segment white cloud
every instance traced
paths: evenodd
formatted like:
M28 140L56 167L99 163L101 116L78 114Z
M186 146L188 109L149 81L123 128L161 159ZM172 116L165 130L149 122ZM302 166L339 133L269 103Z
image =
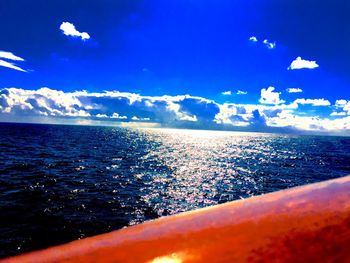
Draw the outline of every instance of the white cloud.
M317 61L311 61L302 59L301 57L298 57L293 61L292 62L288 68L288 70L302 69L304 68L309 69L313 69L319 67L319 65L315 62Z
M337 133L346 131L349 132L350 130L350 117L345 117L333 119L323 118L318 117L314 116L302 116L294 115L290 113L282 113L277 116L268 120L267 123L269 126L278 127L293 127L299 130L308 131L329 132L333 132Z
M197 121L197 117L195 115L191 115L186 112L181 111L181 105L178 103L173 102L175 101L168 101L167 105L168 104L166 109L174 113L176 117L177 120L186 121Z
M266 38L263 42L267 48L272 49L274 49L276 47L276 43L274 42L269 42Z
M270 41L266 39L261 42L269 49L274 49L276 46L276 42L270 42ZM249 38L249 42L250 41L255 43L260 41L256 38L258 37L252 36Z
M148 118L142 118L135 116L134 115L131 119L131 120L136 121L150 121L150 118L146 117Z
M90 93L86 91L65 92L54 90L47 88L41 88L37 90L27 90L15 88L5 88L0 91L0 113L12 114L48 116L51 117L89 117L115 119L121 121L125 121L129 119L141 121L157 121L162 122L185 121L189 121L193 122L198 120L196 116L192 111L200 113L207 110L206 105L215 105L212 101L204 98L187 95L169 96L143 96L133 93L113 91L107 91L99 93ZM136 112L140 113L136 116L133 114Z
M225 91L220 94L225 95L227 96L232 95L232 92L230 91Z
M297 99L293 102L295 103L304 105L307 104L314 106L329 106L331 105L330 101L326 100L322 98L323 99L307 99L301 98L303 99Z
M79 32L72 23L67 22L63 22L60 26L60 28L63 32L64 35L68 36L79 37L84 41L90 39L90 35L86 32Z
M13 54L13 53L5 51L1 51L0 49L0 58L7 59L7 60L20 61L24 61L24 59Z
M329 115L332 116L346 116L347 115L346 112L333 112Z
M259 101L260 103L265 104L281 104L285 102L285 101L280 99L280 92L274 92L275 88L271 86L266 89L265 88L261 89L261 97Z
M350 99L349 101L342 99L341 100L337 100L335 104L335 107L339 109L340 108L345 112L346 112L347 115L350 115Z
M115 119L119 119L123 120L124 118L124 120L128 118L127 116L121 116L117 113L113 113L111 117L109 118Z
M251 111L247 113L247 109L242 105L240 105L224 103L223 105L219 105L220 111L215 115L214 122L218 124L223 124L236 126L245 127L250 125L249 118L251 114L252 116Z
M237 90L236 94L239 95L246 95L248 92L247 91Z
M8 88L0 91L0 105L3 113L12 113L23 112L27 114L37 115L54 116L77 117L87 117L92 115L85 109L79 99L70 93L65 93L62 91L53 90L48 88L41 88L37 90L27 90L15 88Z
M273 128L287 128L305 131L317 132L336 133L342 132L346 134L350 134L350 117L343 117L344 114L331 115L336 119L321 118L317 116L303 116L298 115L295 109L291 109L288 105L276 105L272 106L264 105L224 104L220 106L220 112L215 117L215 122L219 124L223 124L236 126L247 127L257 123L263 126Z
M0 66L5 67L19 71L26 72L28 72L15 64L15 63L7 61L5 60L18 61L24 61L24 59L13 54L13 53L5 51L0 51Z
M107 118L109 117L105 114L97 114L96 117L99 118Z
M299 88L288 88L286 91L289 93L299 93L303 92L303 90Z
M347 101L343 99L339 100L336 100L335 106L340 107L341 107L347 104Z
M196 115L186 115L178 119L184 121L197 122L198 120Z
M253 42L257 42L258 41L257 37L253 36L252 36L248 39Z
M17 66L13 63L5 61L0 59L0 66L5 67L19 71L23 72L27 72L27 71Z

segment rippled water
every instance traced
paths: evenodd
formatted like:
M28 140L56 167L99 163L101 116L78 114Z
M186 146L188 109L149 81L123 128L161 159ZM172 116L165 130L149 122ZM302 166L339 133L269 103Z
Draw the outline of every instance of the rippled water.
M60 126L52 125L0 124L0 257L16 254L57 244L84 237L102 233L162 216L278 190L346 175L350 169L350 139L343 137L297 136L270 134L186 130L152 129L137 130L106 127Z

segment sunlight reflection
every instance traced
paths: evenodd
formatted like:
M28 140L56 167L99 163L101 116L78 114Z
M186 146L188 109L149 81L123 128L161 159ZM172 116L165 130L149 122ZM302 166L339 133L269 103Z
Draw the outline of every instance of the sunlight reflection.
M158 257L148 262L151 263L182 263L183 261L179 254L173 253L173 254L161 257Z
M197 137L236 137L245 136L243 137L252 136L270 136L270 134L266 133L265 134L261 133L251 132L228 131L208 130L186 129L181 129L163 128L140 128L140 130L148 131L153 132L165 134L170 134L187 135Z
M158 216L173 214L220 203L253 195L262 187L261 178L255 176L254 165L259 157L259 163L263 163L268 160L271 150L267 143L274 135L267 134L201 130L171 129L142 129L143 134L154 144L147 149L148 153L142 157L142 162L152 165L148 173L137 174L138 178L148 179L149 183L142 188L142 201L154 209Z

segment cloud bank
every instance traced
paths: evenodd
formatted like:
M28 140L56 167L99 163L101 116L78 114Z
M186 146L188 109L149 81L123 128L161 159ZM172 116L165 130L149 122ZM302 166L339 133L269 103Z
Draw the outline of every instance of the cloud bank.
M339 100L332 106L328 100L322 99L307 99L299 98L287 104L280 97L280 92L275 92L273 86L261 90L260 104L220 103L202 97L187 95L167 96L143 96L139 94L118 91L90 92L85 91L65 92L48 88L42 88L35 90L26 90L18 88L5 88L0 91L0 121L24 121L34 119L37 123L41 120L58 120L63 118L77 124L105 121L111 123L122 123L157 124L164 127L179 127L188 128L269 131L283 131L294 132L303 131L350 134L350 101ZM329 110L328 117L321 117L314 112L315 107L320 108ZM304 109L305 105L312 108L309 112Z
M79 32L72 23L67 22L63 22L60 26L60 30L62 30L63 34L67 36L77 37L82 38L80 39L84 41L90 39L90 35L86 32Z

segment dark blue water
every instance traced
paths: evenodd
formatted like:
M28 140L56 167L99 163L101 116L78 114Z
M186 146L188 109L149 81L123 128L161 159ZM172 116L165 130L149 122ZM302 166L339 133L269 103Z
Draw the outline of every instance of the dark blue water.
M296 136L250 133L153 129L136 130L108 127L69 126L14 124L0 124L0 257L17 254L113 230L163 216L261 194L295 186L347 175L350 170L350 139L343 137Z

